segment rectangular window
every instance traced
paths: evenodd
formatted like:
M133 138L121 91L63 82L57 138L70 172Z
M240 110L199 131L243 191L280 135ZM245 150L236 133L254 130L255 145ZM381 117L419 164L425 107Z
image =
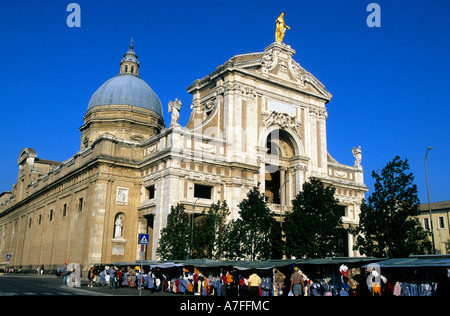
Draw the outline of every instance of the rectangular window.
M445 228L444 217L442 216L438 216L438 221L439 229L443 229Z
M194 197L196 198L211 199L212 191L212 186L201 185L199 184L195 184L194 189Z
M53 210L50 210L49 217L49 221L52 221L53 217Z
M148 193L149 199L154 199L155 195L155 186L153 185L146 188L146 189Z
M83 198L79 198L78 210L80 213L83 209Z
M67 204L64 204L63 207L63 216L66 216L67 210Z
M345 217L346 217L346 213L347 207L345 206L339 205L340 211L340 216Z
M423 223L425 224L423 225L425 230L430 230L429 222L428 218L424 218Z

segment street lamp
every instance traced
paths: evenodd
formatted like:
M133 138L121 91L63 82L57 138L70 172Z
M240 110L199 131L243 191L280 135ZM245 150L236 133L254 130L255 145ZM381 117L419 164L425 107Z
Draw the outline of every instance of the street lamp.
M433 149L433 147L428 147L426 153L424 160L425 162L426 180L427 185L428 203L429 209L430 223L432 238L433 250L433 254L436 254L434 236L433 225L430 200L429 186L428 181L427 162L427 157L429 150Z

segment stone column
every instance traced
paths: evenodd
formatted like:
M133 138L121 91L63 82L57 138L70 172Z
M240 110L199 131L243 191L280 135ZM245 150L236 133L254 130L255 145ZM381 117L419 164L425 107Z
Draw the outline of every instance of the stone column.
M163 193L165 185L165 180L163 176L158 176L155 180L155 187L154 200L156 205L155 210L153 226L154 227L153 231L152 242L152 249L151 260L157 260L156 254L156 250L158 246L161 231L164 226L163 219L163 212L165 211L163 208Z
M261 193L265 193L265 176L266 176L265 172L266 172L265 168L265 164L264 162L260 162L259 166L260 166L259 170L259 174L260 190Z
M279 191L280 197L280 207L282 208L285 204L285 186L284 184L286 180L285 177L285 167L279 167L280 175L280 193Z
M184 179L179 177L178 175L173 175L168 173L163 175L156 183L155 199L156 207L154 219L154 227L152 239L152 253L151 257L153 261L157 259L156 252L161 234L162 229L166 227L167 223L167 218L172 206L176 206L182 198ZM164 165L163 170L168 166Z
M291 206L292 194L292 188L294 184L294 180L291 174L292 172L292 168L286 168L285 174L286 180L290 182L286 182L285 187L286 195L285 206L289 207Z
M354 256L353 245L354 241L353 240L353 235L350 233L348 233L348 253L349 257L353 257Z
M301 182L301 171L300 166L296 166L292 169L294 170L295 182L295 195L299 193L297 192L300 192L302 183Z
M309 136L309 145L306 151L310 159L311 168L311 172L313 175L317 175L319 156L318 158L317 129L317 110L312 106L309 110L308 124L309 124L308 132Z
M292 201L295 197L299 190L297 189L299 180L297 174L298 173L295 167L291 167L290 170L290 177L291 181L290 186L290 202L289 206L292 206Z

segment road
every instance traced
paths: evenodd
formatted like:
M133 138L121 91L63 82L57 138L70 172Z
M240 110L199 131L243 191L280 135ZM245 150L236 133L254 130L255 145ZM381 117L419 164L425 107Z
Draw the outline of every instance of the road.
M97 285L92 288L87 286L87 281L82 278L81 287L77 288L71 288L63 284L62 280L53 275L23 275L18 274L14 275L0 276L0 296L37 296L41 297L46 296L173 296L174 294L159 292L154 292L147 289L141 290L141 291L136 288L127 288L111 289L106 286L101 286Z
M58 279L54 276L21 276L9 275L9 276L0 276L0 296L78 296L95 295L98 293L91 293L87 291L83 291L82 289L76 290L63 285L61 279Z
M226 311L242 312L255 311L263 311L290 310L294 301L287 297L274 299L273 297L262 297L258 299L250 297L211 297L177 294L147 289L127 288L111 289L107 286L96 285L89 288L86 277L81 279L81 288L71 288L63 284L63 280L53 275L38 275L14 274L0 277L0 301L7 306L14 306L24 313L29 312L34 313L38 310L49 310L53 308L58 308L62 303L63 311L83 311L104 313L110 310L117 310L117 306L134 309L141 307L140 303L145 302L142 311L146 312L146 307L156 311L160 310L164 313L187 311L201 311L211 313ZM78 303L77 297L99 297L97 296L109 297L114 301L110 304L106 303L100 304L97 298L87 304L77 303L64 304L64 300L69 300L74 296ZM137 301L135 305L131 299L132 295ZM50 300L50 304L41 300L46 298ZM40 302L34 305L33 301ZM57 299L65 296L63 300ZM126 300L121 299L126 296Z

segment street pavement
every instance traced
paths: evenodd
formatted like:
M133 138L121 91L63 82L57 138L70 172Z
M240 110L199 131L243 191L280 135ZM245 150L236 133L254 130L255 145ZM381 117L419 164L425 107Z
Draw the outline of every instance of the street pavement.
M179 296L182 294L176 294L160 291L153 291L149 289L142 289L125 287L113 289L108 286L103 286L96 284L92 287L88 287L88 281L86 277L81 277L81 287L70 287L63 284L63 280L53 275L13 274L12 275L0 276L0 296L47 296L51 295L64 296L144 296Z

